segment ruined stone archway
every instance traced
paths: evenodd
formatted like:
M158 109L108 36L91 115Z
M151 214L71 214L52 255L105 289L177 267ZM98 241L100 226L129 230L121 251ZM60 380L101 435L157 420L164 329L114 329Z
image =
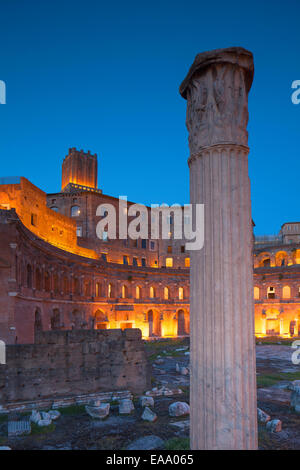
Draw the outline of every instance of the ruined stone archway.
M149 337L157 337L161 336L161 324L160 315L158 311L152 309L148 311L147 315L147 319L149 326Z
M95 329L108 329L109 325L109 321L105 313L99 309L95 312L94 319Z

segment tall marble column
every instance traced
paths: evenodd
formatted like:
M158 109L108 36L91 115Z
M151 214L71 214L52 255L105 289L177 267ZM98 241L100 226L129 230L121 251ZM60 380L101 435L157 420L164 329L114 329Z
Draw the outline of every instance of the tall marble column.
M251 204L250 197L250 183L248 175L248 134L246 129L248 120L248 93L251 87L254 70L252 53L242 48L235 47L201 53L197 56L180 88L180 93L187 101L187 115L186 122L189 133L190 198L192 203L204 203L205 227L204 249L191 252L191 303L190 308L191 326L191 449L253 449L257 448L256 373L255 359Z

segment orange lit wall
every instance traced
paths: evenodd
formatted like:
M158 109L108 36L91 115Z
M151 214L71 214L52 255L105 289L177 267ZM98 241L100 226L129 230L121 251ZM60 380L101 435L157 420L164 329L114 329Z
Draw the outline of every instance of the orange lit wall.
M50 209L46 205L46 194L27 180L28 179L22 177L19 184L14 184L0 185L0 206L10 209L15 209L20 219L26 228L48 243L66 251L85 257L95 259L99 258L93 250L77 246L76 224L73 220Z

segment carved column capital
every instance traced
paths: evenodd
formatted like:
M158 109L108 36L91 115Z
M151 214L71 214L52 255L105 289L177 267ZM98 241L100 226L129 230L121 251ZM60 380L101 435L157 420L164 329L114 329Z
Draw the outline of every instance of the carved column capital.
M186 123L189 133L189 144L191 157L203 148L217 144L234 144L247 146L248 140L247 126L248 120L248 95L253 79L254 69L252 53L240 47L224 48L198 54L187 75L180 87L180 93L187 101L187 108Z

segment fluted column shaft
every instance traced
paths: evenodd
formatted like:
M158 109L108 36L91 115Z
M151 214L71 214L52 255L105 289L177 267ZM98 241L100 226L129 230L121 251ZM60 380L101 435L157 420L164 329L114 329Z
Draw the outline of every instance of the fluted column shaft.
M198 55L181 90L182 95L188 99L187 124L190 134L189 139L191 154L189 159L190 173L190 198L192 204L204 203L204 247L200 250L191 252L191 303L190 307L191 327L191 449L255 449L257 445L256 378L255 363L252 237L250 186L248 174L247 117L247 95L253 78L249 77L252 55L242 49L232 48ZM217 65L214 61L215 53Z

